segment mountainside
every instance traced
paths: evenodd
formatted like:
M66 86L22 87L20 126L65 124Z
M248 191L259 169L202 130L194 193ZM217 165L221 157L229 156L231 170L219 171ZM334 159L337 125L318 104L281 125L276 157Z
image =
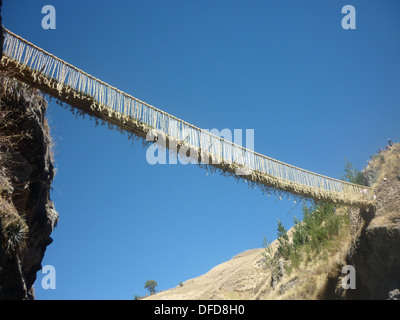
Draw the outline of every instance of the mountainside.
M146 298L147 299L191 299L195 300L200 299L230 299L251 298L248 293L259 291L267 280L266 274L262 273L263 267L263 249L253 249L244 252L234 257L230 260L215 267L205 274L199 277L185 281L182 286L177 286L176 288L161 292Z
M396 144L374 156L362 173L369 185L374 188L377 204L375 209L361 210L354 208L338 208L335 214L347 217L350 223L344 224L334 239L321 252L304 252L304 259L298 264L287 262L277 253L278 239L271 244L269 253L263 248L248 250L215 267L205 274L183 282L180 286L143 298L152 300L175 299L299 299L400 299L400 152L400 144ZM344 289L342 282L347 275L343 268L347 265L353 266L355 271L355 288ZM268 265L268 255L278 257L277 264L273 266ZM287 233L292 242L293 228Z

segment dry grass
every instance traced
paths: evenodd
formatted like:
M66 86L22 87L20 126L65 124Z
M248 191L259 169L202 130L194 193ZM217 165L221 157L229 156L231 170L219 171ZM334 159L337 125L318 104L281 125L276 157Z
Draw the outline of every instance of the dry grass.
M8 100L11 97L18 98L19 91L16 89L21 85L14 81L0 76L0 167L0 237L1 241L0 245L5 252L9 252L19 250L24 246L26 237L28 232L28 228L26 223L23 218L19 215L11 201L11 196L14 190L11 184L9 168L12 161L11 153L15 151L19 143L24 139L30 137L29 133L22 132L17 134L11 130L10 122L20 120L22 115L15 117L14 110L10 110L10 106L6 107L4 100Z
M300 263L292 267L286 268L288 272L282 277L276 290L270 290L260 298L271 300L315 300L319 299L321 291L325 288L329 277L336 274L345 263L345 258L352 241L351 233L349 224L344 224L337 236L327 242L320 252L316 252L306 245L301 249L300 256ZM342 215L347 214L347 208L339 208L336 213ZM289 285L295 281L295 285L291 286Z
M377 179L372 187L374 187L378 185L384 181L392 178L400 173L400 143L397 143L389 149L387 149L376 155L370 162L369 167L378 173Z
M371 224L371 226L378 225L384 225L388 227L397 227L400 222L400 213L399 209L400 205L400 143L397 143L388 150L384 150L373 159L370 164L370 168L377 173L377 179L373 186L374 186L375 193L378 200L376 215Z
M22 217L18 213L12 204L1 196L0 197L0 223L1 241L0 245L2 250L9 253L14 252L23 248L25 244L25 240L28 232L28 227L26 223Z

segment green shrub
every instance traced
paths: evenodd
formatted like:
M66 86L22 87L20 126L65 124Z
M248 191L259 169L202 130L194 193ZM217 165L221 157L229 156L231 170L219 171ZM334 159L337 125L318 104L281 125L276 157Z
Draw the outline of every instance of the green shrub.
M294 220L294 224L293 240L292 238L294 249L295 251L306 243L308 242L308 235L307 235L305 227L303 223L295 217Z
M345 174L346 175L342 176L342 180L355 184L366 186L368 185L368 184L363 174L359 170L355 169L351 163L345 159L346 164L345 165Z
M309 207L303 205L303 222L294 217L294 226L291 242L288 238L287 231L278 218L278 239L279 245L277 250L280 256L284 259L291 262L291 266L296 266L300 264L302 260L301 252L305 248L309 253L314 252L318 253L326 246L327 242L331 240L338 235L341 227L346 221L345 217L336 214L336 210L333 204L327 203L317 203Z
M152 295L156 293L157 282L154 280L150 280L146 281L144 288L148 290L151 296Z
M288 260L292 251L293 251L293 245L289 242L289 238L287 234L287 231L278 218L278 239L279 245L278 249L277 249L280 255L286 260Z

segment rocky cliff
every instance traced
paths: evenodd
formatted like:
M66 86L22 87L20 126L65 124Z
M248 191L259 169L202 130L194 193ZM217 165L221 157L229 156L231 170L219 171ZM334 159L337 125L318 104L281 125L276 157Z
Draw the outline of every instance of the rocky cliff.
M34 299L34 294L32 286L35 281L37 271L41 269L41 264L46 248L52 241L50 235L58 220L58 215L49 196L50 187L54 176L54 170L49 129L45 117L47 102L38 91L12 79L0 74L0 299Z
M362 211L363 223L359 231L347 252L345 263L354 266L356 271L356 290L343 290L340 285L343 275L338 274L328 281L324 297L328 298L347 299L400 299L400 142L372 157L367 168L362 171L369 184L374 188L377 204L375 209L368 213Z

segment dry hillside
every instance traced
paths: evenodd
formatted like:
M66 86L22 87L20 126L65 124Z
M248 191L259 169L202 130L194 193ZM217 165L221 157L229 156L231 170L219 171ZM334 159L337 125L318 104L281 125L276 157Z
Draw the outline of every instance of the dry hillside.
M301 260L295 263L281 259L277 253L278 241L276 240L271 244L269 254L262 248L248 250L215 267L205 274L186 281L181 285L145 298L158 300L169 299L195 300L202 299L318 299L393 299L400 298L400 228L400 144L396 144L389 149L384 150L373 157L363 172L369 185L373 187L377 198L377 207L373 210L361 210L343 207L336 210L336 214L347 218L348 223L342 225L338 234L324 245L318 253L307 249L300 251ZM343 290L342 285L342 269L343 265L353 265L356 271L356 289ZM268 256L278 258L271 264ZM288 233L290 240L293 232L292 228Z

